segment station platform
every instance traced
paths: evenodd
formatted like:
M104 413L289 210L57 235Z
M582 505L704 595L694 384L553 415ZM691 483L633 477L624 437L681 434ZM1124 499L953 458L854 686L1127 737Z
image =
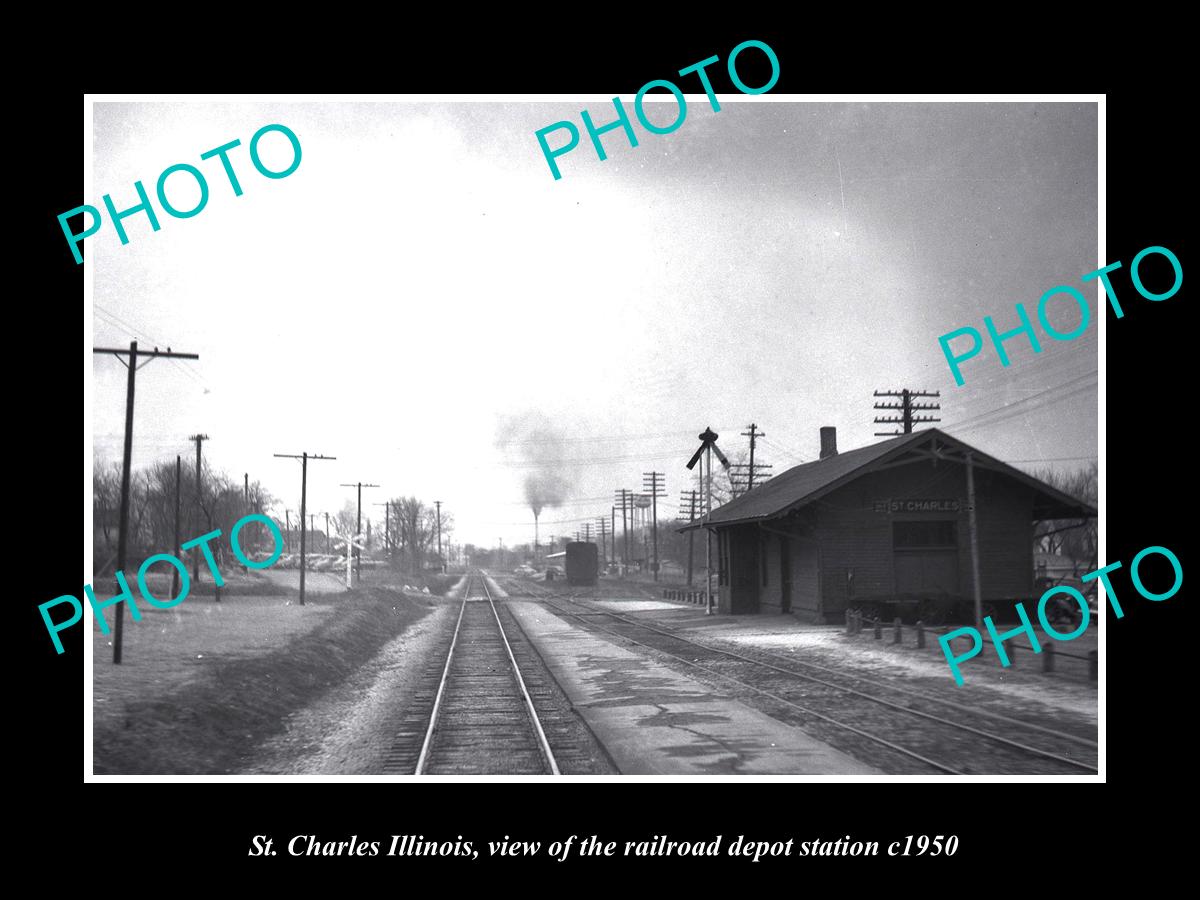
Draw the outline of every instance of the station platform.
M565 694L607 750L622 775L877 775L882 773L817 740L800 729L785 724L671 668L579 628L536 603L510 600L507 605L534 643Z

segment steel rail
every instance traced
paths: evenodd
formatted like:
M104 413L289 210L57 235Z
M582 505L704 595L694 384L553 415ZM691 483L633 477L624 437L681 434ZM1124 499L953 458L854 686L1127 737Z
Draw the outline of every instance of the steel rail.
M539 719L497 611L490 590L487 585L486 575L481 575L480 579L512 666L512 670L525 702L530 719L538 737L540 748L553 776L561 774L549 743Z
M434 704L414 774L418 775L422 774L428 758L429 750L433 736L436 730L441 704L450 668L457 642L466 606L471 576L467 576L464 586L463 595L459 613L450 647L446 659Z

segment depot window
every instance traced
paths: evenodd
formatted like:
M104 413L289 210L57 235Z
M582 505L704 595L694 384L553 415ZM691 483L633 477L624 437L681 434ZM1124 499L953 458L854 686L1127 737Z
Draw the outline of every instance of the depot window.
M895 549L934 549L955 548L957 544L957 523L953 520L936 520L932 521L902 521L893 523L893 545Z

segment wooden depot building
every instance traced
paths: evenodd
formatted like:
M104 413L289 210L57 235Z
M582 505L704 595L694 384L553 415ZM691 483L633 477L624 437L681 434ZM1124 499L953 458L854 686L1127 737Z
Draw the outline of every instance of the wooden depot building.
M722 613L791 613L808 622L843 621L846 609L858 608L891 618L893 614L934 624L973 610L975 585L969 508L973 492L975 508L975 545L984 614L1009 612L1013 601L1034 599L1033 533L1038 521L1096 517L1096 509L936 429L913 432L844 453L837 452L835 428L821 428L821 459L791 468L713 511L707 522L699 520L683 529L708 527L716 539L718 607Z

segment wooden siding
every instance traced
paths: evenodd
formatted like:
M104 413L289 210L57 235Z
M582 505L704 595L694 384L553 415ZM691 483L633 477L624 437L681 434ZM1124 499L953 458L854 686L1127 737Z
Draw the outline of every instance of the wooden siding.
M801 619L834 622L842 620L845 610L857 601L892 596L895 592L893 521L954 520L958 550L959 592L966 597L972 596L972 578L964 465L949 461L924 461L870 473L788 517L761 526L743 525L731 527L730 563L732 592L723 587L721 611L780 613L781 595L779 531L787 531L792 574L791 611ZM984 602L1029 598L1033 592L1032 490L998 473L977 467L975 472L978 513L981 585ZM958 511L901 512L877 511L877 502L909 499L957 500ZM762 585L761 556L765 552L769 579Z

